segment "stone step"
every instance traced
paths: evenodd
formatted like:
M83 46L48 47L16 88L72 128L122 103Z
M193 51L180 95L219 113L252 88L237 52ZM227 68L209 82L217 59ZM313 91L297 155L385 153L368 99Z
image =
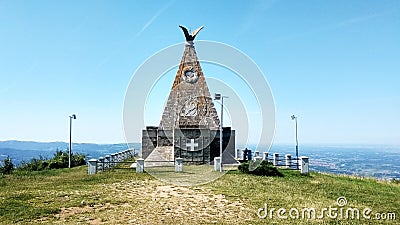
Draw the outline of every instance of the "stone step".
M146 167L163 166L169 166L174 165L172 153L173 153L173 147L171 146L159 146L155 148L145 160L144 163L145 169Z

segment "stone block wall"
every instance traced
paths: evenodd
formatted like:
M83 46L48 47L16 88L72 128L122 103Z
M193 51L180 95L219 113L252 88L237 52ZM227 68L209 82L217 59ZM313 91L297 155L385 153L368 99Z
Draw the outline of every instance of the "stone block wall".
M172 141L175 141L174 150L174 158L183 158L183 163L188 164L205 164L212 163L215 157L220 156L219 134L219 130L213 130L202 128L192 128L176 129L174 133L172 130L158 130L158 127L147 127L147 129L142 132L142 156L144 159L158 146L173 146ZM231 130L230 126L223 129L223 164L231 164L236 163L235 156L235 130ZM173 134L175 137L173 140Z
M141 157L145 159L157 146L158 136L158 127L146 127L146 130L142 130L142 144Z

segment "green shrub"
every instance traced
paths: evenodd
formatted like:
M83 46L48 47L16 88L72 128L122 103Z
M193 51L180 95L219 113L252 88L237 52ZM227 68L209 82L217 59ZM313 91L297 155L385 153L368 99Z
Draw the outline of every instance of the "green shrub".
M53 158L49 160L49 164L48 169L54 169L67 168L69 163L69 153L66 151L64 152L60 150L57 150Z
M39 159L34 158L32 159L28 162L22 162L20 166L18 168L19 171L41 171L51 169L55 169L68 168L69 162L69 154L68 150L66 151L57 150L54 155L52 159L46 159L41 156L40 155ZM86 159L85 155L81 154L72 154L71 157L71 167L81 166L86 164Z
M68 163L67 161L67 166L65 166L64 167L63 162L55 160L50 160L49 162L48 169L57 169L64 168L68 167Z
M13 172L14 168L14 164L12 162L11 158L8 156L7 158L3 160L2 165L0 168L0 173L3 174L11 174Z
M390 181L393 183L398 184L400 184L400 179L392 178Z
M20 166L19 165L18 170L33 171L40 171L46 169L48 165L47 159L41 156L40 155L38 159L36 158L31 159L29 162L23 161L22 162Z
M238 166L238 170L242 172L243 173L248 174L249 172L249 168L250 164L247 160L247 162L243 162Z
M71 160L72 167L80 166L82 165L86 165L86 156L81 154L73 154Z
M249 168L252 162L253 163L255 162L249 161L245 162L240 164L238 168L242 173L251 174L262 176L279 176L279 177L283 176L283 174L279 172L277 168L272 165L272 163L265 160L264 160L259 164L261 165L257 166L254 170L250 170Z

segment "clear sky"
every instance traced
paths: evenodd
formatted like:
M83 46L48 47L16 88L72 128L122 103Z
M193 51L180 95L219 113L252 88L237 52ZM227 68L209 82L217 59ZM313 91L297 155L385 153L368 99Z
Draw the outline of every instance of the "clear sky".
M124 142L122 115L125 91L134 72L146 59L161 49L183 41L183 35L177 26L181 24L193 30L201 25L206 25L196 39L223 42L241 50L254 60L266 76L274 95L276 108L276 143L294 143L294 124L289 115L297 114L299 122L299 143L374 144L400 144L400 1L371 0L297 1L93 1L0 0L0 140L68 141L69 115L75 113L78 118L74 122L74 141L79 142L114 143Z

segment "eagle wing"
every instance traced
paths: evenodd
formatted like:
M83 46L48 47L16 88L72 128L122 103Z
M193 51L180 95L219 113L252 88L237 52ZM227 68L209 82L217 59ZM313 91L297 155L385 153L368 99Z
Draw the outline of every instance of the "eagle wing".
M202 26L193 31L191 35L193 38L194 39L196 35L197 35L200 30L204 28L204 26Z
M180 25L178 26L183 30L186 40L189 40L190 38L190 36L187 29L184 27Z

